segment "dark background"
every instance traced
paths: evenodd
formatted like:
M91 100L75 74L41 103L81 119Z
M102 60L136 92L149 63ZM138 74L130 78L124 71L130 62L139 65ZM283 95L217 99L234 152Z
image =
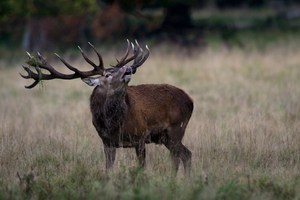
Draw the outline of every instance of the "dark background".
M114 44L127 38L131 39L150 40L157 43L165 43L169 42L186 47L203 47L216 43L223 43L227 45L237 45L241 47L245 46L249 41L266 42L282 37L290 37L290 35L297 37L300 25L300 0L294 0L184 0L152 0L148 1L138 0L57 0L50 1L40 0L5 0L0 2L0 47L3 51L19 49L30 51L62 50L79 45L86 45L89 40L97 44Z

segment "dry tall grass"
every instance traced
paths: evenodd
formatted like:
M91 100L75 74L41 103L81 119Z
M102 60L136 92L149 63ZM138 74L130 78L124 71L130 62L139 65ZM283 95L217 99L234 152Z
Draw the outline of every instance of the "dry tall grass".
M205 50L194 50L193 55L182 55L179 49L165 48L152 48L152 55L133 78L131 84L152 83L168 83L184 89L194 98L195 109L184 138L184 142L193 153L192 184L206 177L212 188L223 181L234 179L242 183L253 182L263 177L278 181L283 184L293 184L300 176L300 48L292 44L262 50L256 49L247 50L220 48L209 48ZM37 178L53 177L67 179L72 175L81 176L80 172L74 170L81 166L87 168L88 176L101 178L104 170L104 155L102 151L102 144L91 122L91 115L89 109L89 96L93 90L79 80L73 81L54 81L44 82L44 87L31 90L24 89L25 80L19 77L20 68L1 69L0 78L0 123L0 171L1 183L9 190L19 182L15 173L27 174L32 168ZM150 176L158 176L169 173L170 163L168 152L163 146L147 145L147 166L146 173ZM134 150L120 148L117 152L117 160L114 166L114 174L125 168L136 166ZM113 54L103 52L106 64L112 63ZM82 59L71 62L77 66L86 66ZM205 196L212 197L211 190L207 189ZM176 179L181 180L183 176L182 169ZM300 191L296 188L296 197L300 198Z

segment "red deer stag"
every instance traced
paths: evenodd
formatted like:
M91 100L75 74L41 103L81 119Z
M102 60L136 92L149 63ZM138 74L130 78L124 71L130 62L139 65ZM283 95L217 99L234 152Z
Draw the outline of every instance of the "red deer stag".
M143 64L150 54L148 47L144 51L138 43L134 44L128 41L128 46L124 56L115 66L108 68L104 68L103 61L101 56L91 43L89 44L99 58L99 64L97 65L89 59L79 46L83 58L94 68L89 71L81 71L67 63L63 58L56 54L56 55L67 68L73 72L72 74L63 74L59 72L53 67L38 53L37 58L35 58L28 53L29 59L26 63L30 66L23 66L28 75L20 75L26 79L34 78L34 82L25 88L32 88L36 86L40 80L61 79L71 79L80 78L89 85L95 87L90 98L90 107L92 115L92 122L103 142L106 161L106 169L111 169L115 160L116 148L123 147L134 147L135 149L140 167L144 167L145 163L145 144L150 143L163 144L169 149L174 167L175 172L177 172L180 160L183 162L185 173L189 173L191 165L191 151L186 148L182 143L182 139L193 110L193 101L183 90L167 84L146 84L134 86L128 86L131 76L136 72L137 68ZM50 73L44 74L40 69L46 70ZM32 71L29 67L34 68L37 72ZM97 75L99 77L91 77Z

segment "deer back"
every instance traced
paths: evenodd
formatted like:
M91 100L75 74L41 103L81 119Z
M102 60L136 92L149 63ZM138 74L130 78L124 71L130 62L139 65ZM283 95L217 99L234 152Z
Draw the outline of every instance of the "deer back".
M191 98L182 90L173 86L165 84L144 84L146 85L128 86L125 100L126 98L126 104L128 108L125 119L124 124L124 132L128 133L137 134L141 136L153 130L160 129L164 129L168 128L172 124L179 124L186 125L192 113L193 109L193 102Z

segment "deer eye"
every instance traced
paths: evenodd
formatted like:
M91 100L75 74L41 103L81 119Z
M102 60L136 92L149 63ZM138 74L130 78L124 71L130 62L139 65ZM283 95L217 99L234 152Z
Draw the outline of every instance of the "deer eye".
M108 78L113 75L109 74L106 74L105 77Z

